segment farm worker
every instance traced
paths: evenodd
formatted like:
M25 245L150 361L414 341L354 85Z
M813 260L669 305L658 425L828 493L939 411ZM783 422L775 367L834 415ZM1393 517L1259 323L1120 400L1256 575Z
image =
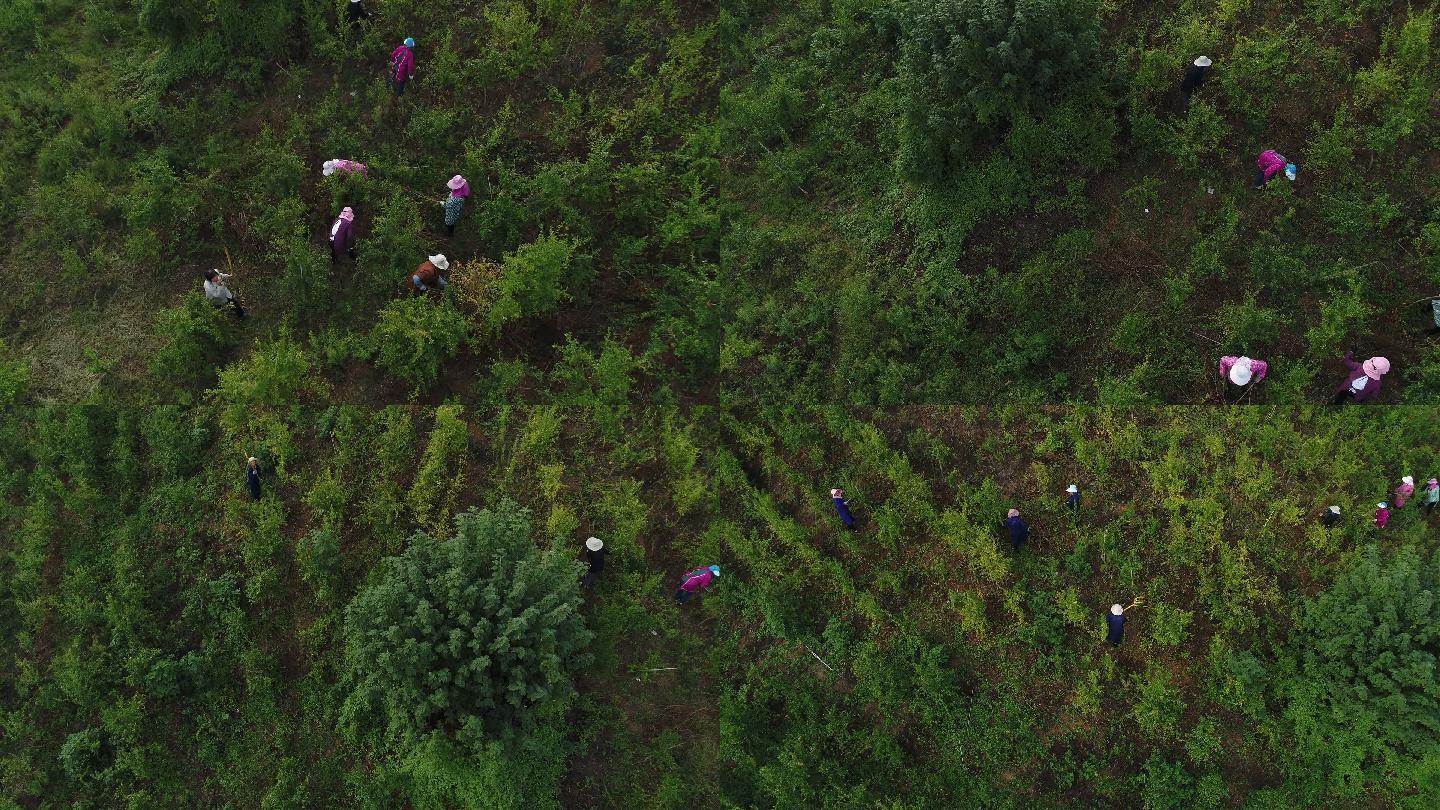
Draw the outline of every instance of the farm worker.
M447 182L447 187L450 191L449 195L442 203L447 236L453 236L454 230L470 192L467 180L462 176L457 174Z
M1394 491L1394 501L1396 509L1403 508L1407 499L1414 493L1414 481L1413 476L1402 476L1401 484L1396 487Z
M1372 357L1361 363L1354 361L1353 351L1348 351L1344 357L1344 362L1349 372L1347 378L1335 391L1332 403L1337 405L1352 401L1356 403L1372 402L1377 398L1381 387L1381 377L1390 370L1390 362L1385 357Z
M720 574L720 568L717 564L697 569L684 575L674 597L677 604L686 604L692 595L709 587Z
M1381 502L1377 504L1377 508L1374 519L1376 529L1382 529L1388 524L1389 516L1389 510L1386 502Z
M1332 505L1321 515L1321 522L1324 527L1329 530L1339 523L1341 511L1339 505Z
M358 173L364 177L368 177L368 169L365 164L346 159L329 159L322 164L322 175L327 177L339 173L353 174Z
M418 297L428 291L437 287L443 290L449 285L446 280L440 273L447 270L449 265L448 259L442 253L430 257L420 265L410 277L409 281L413 295Z
M1268 365L1265 361L1257 360L1243 356L1221 356L1219 363L1219 374L1231 383L1242 387L1254 382L1262 381L1268 372Z
M1292 163L1288 163L1285 156L1273 150L1266 150L1258 156L1254 188L1261 189L1277 174L1284 170L1287 179L1294 181L1299 169Z
M1424 303L1424 309L1426 316L1430 323L1425 334L1440 334L1440 298L1436 298Z
M205 272L203 285L206 298L216 307L232 306L237 318L242 319L246 317L245 312L240 302L233 295L224 282L230 275L212 269Z
M832 488L830 491L832 502L842 523L847 530L852 531L857 531L856 522L854 517L844 496L843 490L839 488Z
M1070 511L1072 516L1077 515L1080 507L1080 493L1076 484L1072 483L1067 486L1066 492L1070 494L1066 501L1066 506Z
M353 261L356 257L353 227L354 213L350 207L344 207L332 224L329 235L330 249L333 262L338 260L342 254L348 255Z
M1029 536L1029 527L1021 517L1017 509L1008 509L1007 517L1002 523L1009 531L1013 551L1018 552Z
M1183 98L1183 110L1187 115L1189 106L1191 95L1201 87L1205 81L1212 61L1209 57L1203 55L1196 58L1192 64L1187 68L1180 86Z
M1427 516L1433 512L1437 505L1440 505L1440 480L1433 478L1427 482L1425 490L1423 503Z
M1125 612L1141 604L1143 599L1136 597L1129 606L1123 607L1118 603L1112 605L1106 619L1108 631L1106 641L1117 648L1123 639L1124 626L1126 621Z
M360 23L365 20L368 20L371 16L370 12L364 8L362 0L349 0L346 10L346 19L352 28L358 28Z
M582 586L587 590L591 588L596 577L603 572L606 552L603 542L598 538L592 536L586 540L584 556L588 564L588 570L582 581Z
M413 52L415 45L415 39L408 37L392 53L390 59L390 73L394 88L395 97L403 96L407 82L412 79L415 72L415 60Z
M247 465L246 478L247 487L252 500L257 501L261 499L261 492L260 469L258 463L258 459L249 456Z

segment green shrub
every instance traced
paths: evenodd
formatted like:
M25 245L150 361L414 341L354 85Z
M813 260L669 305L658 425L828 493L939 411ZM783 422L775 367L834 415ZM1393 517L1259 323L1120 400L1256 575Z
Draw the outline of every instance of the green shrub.
M469 445L468 427L463 418L463 406L448 403L435 410L435 423L407 498L416 522L428 531L440 534L463 483L463 456Z
M530 542L529 512L506 500L496 508L456 515L454 536L443 544L423 532L413 536L404 555L385 559L376 582L356 595L345 610L347 695L340 723L359 743L400 753L415 752L434 738L446 738L472 754L483 751L487 741L522 741L556 705L564 705L571 693L570 672L589 658L583 651L591 637L579 613L579 566L568 556L540 553Z
M934 179L969 161L968 153L977 134L1001 128L1019 113L1036 111L1092 70L1099 45L1099 24L1096 4L1087 0L912 0L905 5L899 74L907 95L900 161L903 172L914 178Z
M381 311L370 339L376 351L376 362L417 391L426 390L437 381L443 363L455 356L466 337L468 324L466 318L445 300L438 304L426 298L406 297L387 304Z
M149 372L155 378L182 391L204 382L214 371L214 364L223 349L227 348L234 340L224 312L210 304L200 293L188 294L179 306L159 311L154 330L166 342L149 359Z
M575 298L580 286L588 277L588 263L576 254L579 242L550 234L505 255L502 272L495 288L495 299L488 313L490 330L497 330L506 323L515 319L553 312L562 301Z

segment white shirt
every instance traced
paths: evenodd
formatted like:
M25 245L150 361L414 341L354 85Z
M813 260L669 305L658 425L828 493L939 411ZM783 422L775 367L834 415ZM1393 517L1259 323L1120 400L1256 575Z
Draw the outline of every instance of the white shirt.
M228 289L222 282L230 277L229 274L217 273L217 276L220 281L213 281L207 278L204 283L204 289L206 297L216 304L225 304L233 297L231 293Z
M1367 375L1361 375L1352 382L1350 386L1351 390L1355 392L1360 392L1366 387L1370 379Z

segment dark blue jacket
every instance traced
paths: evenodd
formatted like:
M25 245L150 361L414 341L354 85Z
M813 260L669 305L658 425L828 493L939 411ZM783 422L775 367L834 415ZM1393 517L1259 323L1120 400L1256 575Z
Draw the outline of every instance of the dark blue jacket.
M251 468L247 466L247 485L251 498L257 501L261 499L261 485L258 467L258 464L256 468Z
M848 528L854 525L854 518L848 506L848 502L844 499L840 497L833 497L832 501L843 524Z
M1066 506L1073 512L1078 512L1080 504L1080 492L1070 494L1066 502Z
M1027 540L1029 535L1029 527L1019 515L1014 517L1008 517L1001 523L1009 529L1011 544L1017 548Z
M1117 615L1107 612L1105 617L1107 622L1108 630L1106 641L1113 645L1117 646L1122 642L1125 622L1125 618L1124 614Z

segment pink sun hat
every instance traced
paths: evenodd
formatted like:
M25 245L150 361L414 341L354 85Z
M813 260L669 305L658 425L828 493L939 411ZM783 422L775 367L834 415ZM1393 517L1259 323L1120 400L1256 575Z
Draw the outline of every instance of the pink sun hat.
M339 218L346 221L353 221L354 215L352 208L347 206L348 207L343 208L339 215Z
M468 182L462 175L457 174L448 181L446 185L452 192L452 196L468 197L470 193Z
M1372 379L1379 380L1381 376L1387 373L1390 369L1390 362L1385 357L1373 357L1362 363L1362 368L1366 376Z

